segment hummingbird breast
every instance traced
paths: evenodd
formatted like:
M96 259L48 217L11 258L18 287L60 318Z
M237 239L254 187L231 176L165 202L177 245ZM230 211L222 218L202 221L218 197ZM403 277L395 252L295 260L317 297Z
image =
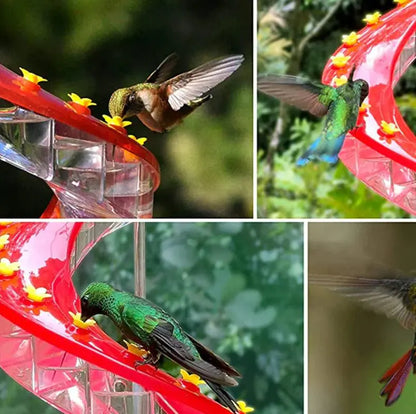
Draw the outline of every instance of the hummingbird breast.
M139 96L144 105L144 109L140 112L137 115L141 122L147 127L153 131L161 133L166 131L178 123L185 115L182 110L174 111L169 104L165 88L157 88L159 89L143 90L139 92Z

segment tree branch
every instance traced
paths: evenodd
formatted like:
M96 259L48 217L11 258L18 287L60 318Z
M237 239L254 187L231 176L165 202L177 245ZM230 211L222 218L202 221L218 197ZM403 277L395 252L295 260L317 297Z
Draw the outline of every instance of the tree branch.
M332 6L324 17L306 36L301 40L297 49L298 49L298 55L301 56L306 45L311 39L319 33L326 24L332 17L340 6L343 0L340 0Z

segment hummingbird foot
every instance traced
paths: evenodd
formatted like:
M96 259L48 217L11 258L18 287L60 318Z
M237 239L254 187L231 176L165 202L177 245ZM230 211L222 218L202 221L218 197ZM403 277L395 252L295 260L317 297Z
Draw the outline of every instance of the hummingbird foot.
M148 352L148 355L141 361L136 361L135 364L135 369L141 366L146 365L151 365L156 367L158 362L160 358L160 354L158 353L154 353Z
M359 129L365 126L365 123L363 122L359 124L354 127L353 130L355 132Z

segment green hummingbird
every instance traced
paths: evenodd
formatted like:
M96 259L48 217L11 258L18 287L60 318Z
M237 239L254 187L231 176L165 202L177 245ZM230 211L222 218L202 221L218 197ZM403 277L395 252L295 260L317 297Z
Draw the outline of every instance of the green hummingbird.
M219 401L230 409L233 413L238 414L239 410L236 401L223 387L239 385L233 377L240 377L239 373L226 362L184 331L176 320L162 309L145 299L126 292L120 291L105 283L97 282L89 284L81 297L81 319L84 321L97 314L102 314L108 316L127 338L144 348L149 354L145 362L156 366L161 356L166 357L193 373L199 375L217 395Z
M260 76L258 80L258 89L263 92L276 98L287 104L309 112L318 117L326 116L323 132L319 138L313 142L309 148L296 163L300 166L304 165L311 161L321 160L333 164L338 161L338 154L342 147L347 132L356 126L360 106L368 94L368 83L363 79L353 80L354 67L346 83L336 88L328 85L318 85L301 78L287 75L277 76L272 75Z
M204 95L208 91L227 78L240 67L244 59L243 55L233 55L213 60L194 69L169 79L170 74L178 59L177 54L170 54L149 76L144 83L140 83L129 87L116 90L111 96L109 102L109 111L112 117L119 116L124 119L137 115L141 122L152 131L159 132L165 132L180 122L202 104L211 99L213 95Z
M390 367L378 381L384 385L380 393L381 396L386 396L385 405L389 406L395 402L400 396L411 369L413 366L413 372L416 373L416 278L400 278L388 277L376 278L349 276L310 274L308 279L312 283L322 285L339 292L353 299L358 300L367 307L379 313L384 313L387 317L397 319L404 328L412 330L415 334L412 348Z

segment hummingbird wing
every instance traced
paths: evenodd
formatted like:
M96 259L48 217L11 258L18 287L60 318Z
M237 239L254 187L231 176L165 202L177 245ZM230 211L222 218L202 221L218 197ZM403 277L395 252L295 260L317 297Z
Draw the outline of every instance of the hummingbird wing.
M137 306L129 304L125 304L122 314L123 321L137 338L138 342L142 343L139 339L144 334L140 331L145 331L155 346L157 351L191 372L198 374L203 379L214 382L219 385L232 386L237 385L237 382L226 373L209 363L196 357L192 352L190 346L178 340L174 335L175 328L173 324L159 317L151 316L147 316L143 319L138 316Z
M155 83L159 84L169 79L173 69L176 64L178 60L178 56L176 53L172 53L164 59L154 71L148 77L145 82L148 83Z
M233 386L237 385L237 382L222 371L208 362L197 358L192 354L187 346L173 336L174 326L167 322L159 322L158 326L152 331L151 336L152 340L157 344L158 351L175 362L192 372L197 374L202 378L213 382L219 385L229 386Z
M402 326L408 329L416 330L416 294L415 281L411 279L365 278L353 276L321 275L309 274L309 281L314 284L323 285L327 287L359 301L369 308L380 313L384 313L387 317L397 319Z
M218 368L222 371L227 373L228 375L237 377L241 377L241 374L237 371L229 364L209 349L188 334L188 337L192 342L196 348L202 359Z
M163 84L167 90L169 104L173 110L177 111L183 106L188 104L208 91L227 78L240 67L244 59L243 55L234 55L217 59L204 64L192 70L177 76L167 81Z
M336 89L329 86L318 86L304 79L298 77L287 75L277 76L273 75L259 76L257 84L260 91L278 99L287 104L292 105L302 110L305 110L318 117L324 116L328 111L329 102L321 103L320 98L321 95L327 88Z

